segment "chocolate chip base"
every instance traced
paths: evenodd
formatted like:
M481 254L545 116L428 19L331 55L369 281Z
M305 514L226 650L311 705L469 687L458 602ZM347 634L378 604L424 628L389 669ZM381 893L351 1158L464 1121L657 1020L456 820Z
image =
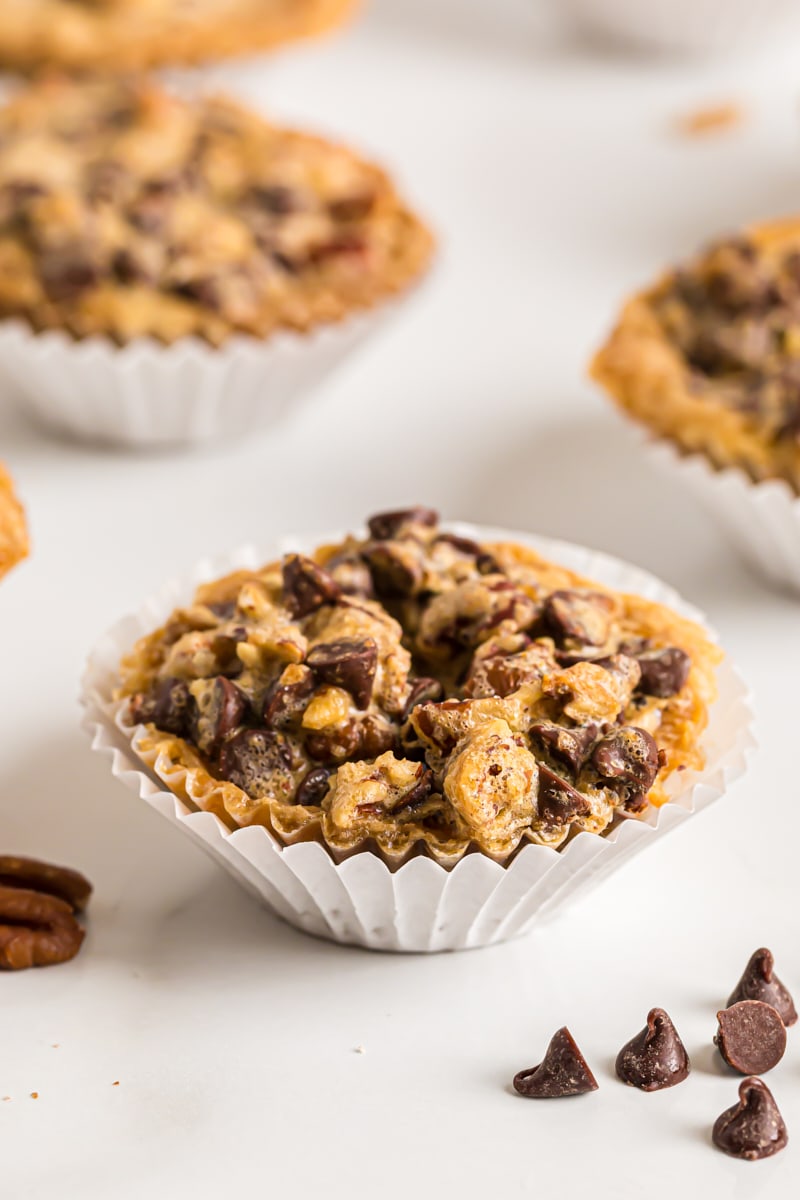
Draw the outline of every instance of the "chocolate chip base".
M524 842L559 847L578 830L601 834L618 816L639 814L665 800L664 782L673 771L703 765L699 740L715 690L714 667L720 655L700 628L656 603L601 588L513 543L483 545L441 529L433 511L413 509L373 516L367 536L320 548L312 558L292 554L255 572L243 571L198 588L193 605L175 612L164 627L142 639L122 665L123 722L135 731L134 747L184 801L215 812L232 827L263 823L283 840L322 839L337 856L363 848L376 849L394 863L418 848L449 864L473 847L504 862Z
M739 236L717 243L688 266L670 273L653 288L629 301L611 338L594 359L592 373L626 412L689 452L703 452L717 468L740 467L755 480L783 479L800 494L800 218L756 226Z
M409 286L427 266L433 243L428 231L402 203L385 173L339 146L305 134L277 128L226 98L176 99L149 82L133 79L74 82L50 79L22 91L0 114L0 317L24 317L36 330L62 329L77 338L102 334L121 344L146 334L166 343L194 334L216 345L236 331L262 339L281 329L305 331L371 307Z
M5 7L0 28L0 66L26 72L51 67L73 70L135 69L157 65L187 63L252 53L323 32L345 20L354 6L354 0L192 0L188 4L183 0L28 0Z
M0 579L19 562L27 556L29 549L27 530L24 511L15 494L11 478L0 463Z

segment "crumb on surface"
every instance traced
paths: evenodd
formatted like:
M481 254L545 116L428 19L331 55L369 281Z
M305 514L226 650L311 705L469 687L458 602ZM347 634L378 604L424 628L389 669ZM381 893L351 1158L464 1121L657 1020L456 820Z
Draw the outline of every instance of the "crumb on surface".
M39 1098L39 1093L35 1091L30 1093L30 1097L35 1100Z
M367 1051L363 1045L359 1045L354 1048L354 1052L357 1054L364 1055Z
M745 116L742 106L734 101L712 105L706 105L681 114L674 121L674 129L681 135L690 137L714 134L728 131L742 124Z
M120 1082L118 1079L116 1082L115 1080L112 1084L113 1087L118 1087L120 1083Z

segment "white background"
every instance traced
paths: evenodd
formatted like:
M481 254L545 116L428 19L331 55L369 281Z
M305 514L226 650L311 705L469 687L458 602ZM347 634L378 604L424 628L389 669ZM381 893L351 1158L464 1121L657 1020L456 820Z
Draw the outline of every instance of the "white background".
M0 410L0 445L30 509L34 556L0 588L3 700L0 769L2 848L81 866L96 884L85 949L70 966L0 978L0 1189L11 1200L251 1196L584 1195L599 1197L791 1197L800 1187L800 1030L792 1031L785 1061L768 1077L795 1140L777 1159L753 1165L726 1159L709 1144L712 1120L735 1099L736 1083L711 1052L716 1013L754 947L770 944L783 977L800 991L797 880L799 604L766 588L737 563L704 513L669 477L655 477L585 376L585 364L626 291L709 236L748 220L796 209L800 201L797 53L790 46L751 61L712 65L642 61L566 39L524 1L379 0L354 27L317 46L295 48L272 62L229 65L209 73L277 116L341 136L385 161L441 235L437 272L400 318L278 431L242 444L191 455L133 456L56 443ZM457 956L396 958L317 943L278 923L152 811L110 779L78 729L77 684L87 648L103 629L199 556L285 532L355 525L372 510L412 501L438 505L446 515L539 531L594 545L650 568L708 611L754 691L760 747L748 775L718 805L639 858L555 925L514 944ZM614 1081L613 1056L657 1003L670 1011L694 1060L691 1078L675 1090L647 1097ZM567 1022L597 1072L598 1094L539 1105L509 1093L511 1075L539 1059L552 1031ZM727 136L687 142L670 132L675 114L732 96L746 104L748 123Z

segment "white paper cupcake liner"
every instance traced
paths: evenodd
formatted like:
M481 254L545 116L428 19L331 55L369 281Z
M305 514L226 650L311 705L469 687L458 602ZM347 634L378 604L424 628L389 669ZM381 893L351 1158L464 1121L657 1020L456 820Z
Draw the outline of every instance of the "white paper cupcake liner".
M321 325L305 334L281 330L263 341L244 336L232 336L218 349L195 337L186 337L167 347L150 338L139 338L122 347L98 335L75 341L62 331L35 332L24 320L0 321L0 384L10 388L26 411L45 426L74 438L120 446L141 447L178 446L239 437L270 427L317 386L321 380L393 313L401 301L394 299L334 324Z
M565 0L564 9L590 31L625 44L634 45L657 52L695 54L748 52L756 45L776 42L800 26L796 0L761 0L757 3L747 0Z
M525 933L538 923L551 918L631 857L722 795L728 785L744 771L753 740L746 688L727 658L718 671L719 696L702 739L707 761L704 771L676 773L668 782L669 802L638 819L624 819L604 837L581 832L561 850L527 844L505 868L480 853L469 853L450 871L426 857L415 857L393 872L378 855L363 851L337 864L321 844L305 842L286 847L260 825L231 831L213 814L191 810L142 765L120 723L121 705L113 700L120 660L138 638L162 623L177 605L188 601L199 584L241 567L256 567L290 550L309 551L322 542L337 541L336 534L312 538L289 538L257 551L251 546L216 561L202 560L184 577L168 584L138 610L111 629L92 650L83 683L84 725L96 750L108 757L113 775L195 840L235 878L289 923L319 937L386 951L432 952L482 947ZM528 544L544 556L615 589L632 592L667 605L696 621L703 618L671 589L651 575L607 555L570 544L499 529L453 523L453 532L482 541L511 540Z
M800 594L800 499L786 481L778 480L755 482L740 468L717 469L702 453L685 454L672 442L641 433L646 440L646 451L661 470L675 473L712 512L735 547L747 562L777 587Z

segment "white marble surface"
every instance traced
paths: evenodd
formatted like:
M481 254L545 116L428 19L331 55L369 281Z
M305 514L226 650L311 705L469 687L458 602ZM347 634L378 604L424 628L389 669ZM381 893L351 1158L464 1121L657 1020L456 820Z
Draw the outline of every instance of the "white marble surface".
M208 73L281 117L342 135L386 160L442 234L438 270L414 306L296 416L269 437L199 455L126 456L52 442L2 405L0 442L30 509L35 555L0 589L4 695L0 766L2 847L80 865L97 884L86 947L71 966L1 978L0 1109L3 1194L18 1200L254 1195L372 1197L588 1194L605 1199L675 1196L789 1197L800 1187L800 1148L754 1166L729 1160L710 1147L709 1127L737 1090L711 1052L714 1016L754 947L771 944L784 978L800 989L795 836L799 604L766 589L740 567L696 503L629 453L630 443L583 375L586 359L627 289L710 234L749 219L794 209L799 198L796 56L790 47L744 64L646 63L561 39L533 3L377 0L359 24L337 38L263 64L230 65ZM507 946L455 956L394 958L317 943L276 922L155 814L110 780L78 730L77 683L86 649L100 630L196 557L287 530L352 525L370 510L412 500L436 504L449 516L523 527L597 546L656 571L709 613L754 690L760 746L748 776L723 801L637 860L553 927ZM695 1063L688 1083L648 1097L613 1080L613 1056L655 1003L671 1011ZM567 1022L597 1071L601 1091L579 1100L537 1105L508 1094L511 1074L537 1060L553 1030ZM746 103L748 123L726 137L687 143L668 131L674 113L731 96ZM791 1132L800 1142L800 1033L792 1031L786 1059L769 1077Z

